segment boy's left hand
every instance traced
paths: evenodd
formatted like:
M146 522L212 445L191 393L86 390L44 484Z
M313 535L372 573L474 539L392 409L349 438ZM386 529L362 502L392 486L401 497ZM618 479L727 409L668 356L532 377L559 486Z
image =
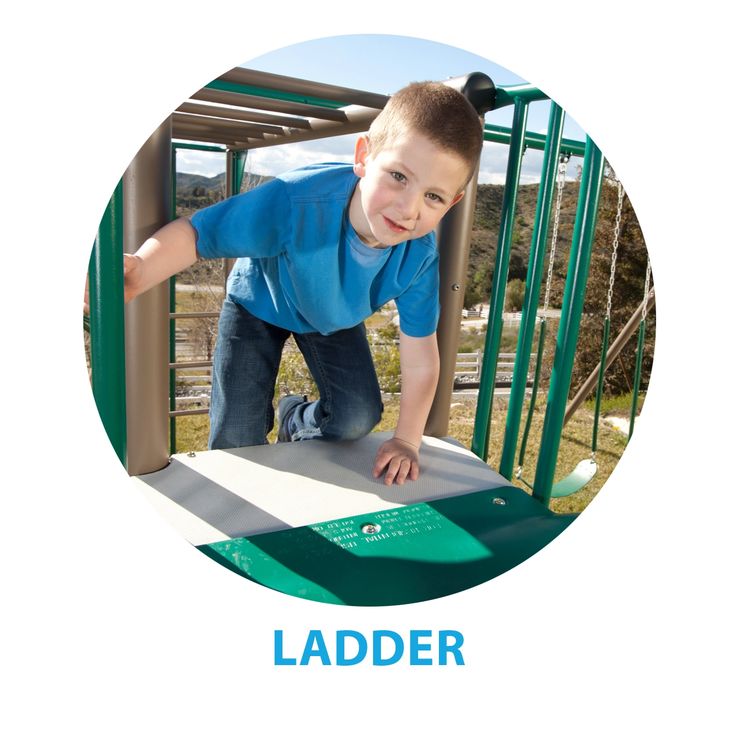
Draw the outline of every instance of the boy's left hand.
M372 476L377 479L385 470L384 485L391 485L395 482L399 485L403 484L407 478L415 481L419 475L419 457L418 448L406 441L394 437L381 445L377 453Z

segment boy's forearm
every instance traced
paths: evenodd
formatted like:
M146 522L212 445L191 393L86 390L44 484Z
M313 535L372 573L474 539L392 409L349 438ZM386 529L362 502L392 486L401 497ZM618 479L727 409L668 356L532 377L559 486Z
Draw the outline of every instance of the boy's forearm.
M439 354L435 334L420 338L413 338L400 331L400 357L402 384L399 417L394 436L419 447L434 396L439 376Z
M439 363L422 367L413 367L402 371L402 389L401 394L399 416L394 436L407 442L419 448L434 397L439 375Z
M195 230L187 218L180 218L169 223L160 229L150 238L146 240L134 255L140 258L143 263L142 281L137 293L142 293L195 263L197 258Z

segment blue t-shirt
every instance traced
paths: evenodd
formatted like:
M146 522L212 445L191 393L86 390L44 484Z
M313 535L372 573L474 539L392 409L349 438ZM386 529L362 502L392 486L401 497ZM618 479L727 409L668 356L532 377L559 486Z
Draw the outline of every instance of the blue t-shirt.
M402 332L416 338L435 333L439 315L439 280L438 257L434 233L387 248L372 248L363 243L348 220L348 205L358 180L350 164L318 164L288 172L248 192L230 198L195 213L191 220L197 234L197 253L203 258L238 258L228 280L228 297L262 320L296 333L317 332L325 335L357 325L390 300L396 300Z

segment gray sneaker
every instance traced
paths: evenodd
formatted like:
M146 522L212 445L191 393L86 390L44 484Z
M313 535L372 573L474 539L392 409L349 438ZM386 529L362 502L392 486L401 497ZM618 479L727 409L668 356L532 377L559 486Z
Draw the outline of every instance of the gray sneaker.
M298 406L308 401L307 396L287 395L280 400L277 407L277 417L278 427L277 442L291 442L291 437L288 428L288 423L291 416Z

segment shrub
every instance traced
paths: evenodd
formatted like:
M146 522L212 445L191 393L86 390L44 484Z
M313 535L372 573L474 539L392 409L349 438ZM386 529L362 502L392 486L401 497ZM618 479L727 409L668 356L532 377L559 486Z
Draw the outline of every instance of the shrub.
M510 281L509 280L506 291L506 310L512 312L517 312L521 310L524 302L525 286L524 282L519 279L514 279Z

